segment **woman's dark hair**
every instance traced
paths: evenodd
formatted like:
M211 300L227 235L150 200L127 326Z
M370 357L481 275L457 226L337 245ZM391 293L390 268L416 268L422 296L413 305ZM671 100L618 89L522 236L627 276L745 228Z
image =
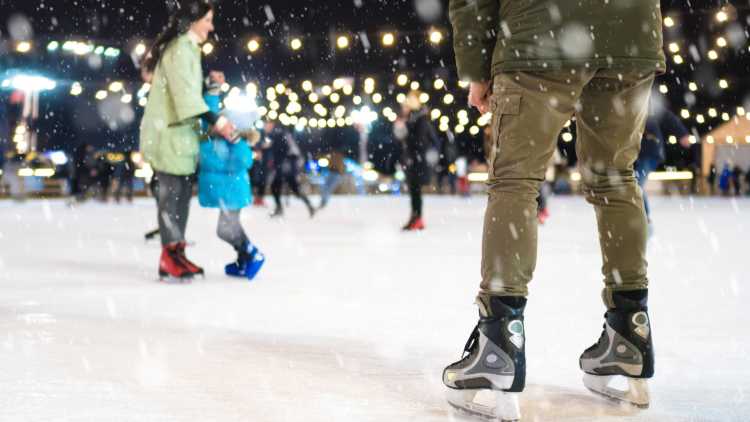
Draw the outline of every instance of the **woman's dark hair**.
M180 0L175 1L174 10L170 17L168 24L156 40L144 58L142 65L148 72L153 72L167 47L174 39L188 31L192 23L199 20L214 9L212 0Z

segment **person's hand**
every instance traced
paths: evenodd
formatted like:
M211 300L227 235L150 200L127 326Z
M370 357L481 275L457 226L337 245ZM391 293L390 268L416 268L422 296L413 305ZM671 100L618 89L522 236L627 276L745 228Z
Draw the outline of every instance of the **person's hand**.
M484 114L490 111L489 99L491 92L491 86L489 81L482 82L471 82L469 94L469 105L478 109L480 113Z
M233 123L227 119L222 117L213 128L214 133L231 142L235 142L238 138L237 129Z
M245 139L251 147L253 147L258 144L258 143L261 139L261 135L258 131L254 129L251 129L240 133L240 137Z
M689 149L691 145L689 136L685 136L679 140L679 144L685 149Z

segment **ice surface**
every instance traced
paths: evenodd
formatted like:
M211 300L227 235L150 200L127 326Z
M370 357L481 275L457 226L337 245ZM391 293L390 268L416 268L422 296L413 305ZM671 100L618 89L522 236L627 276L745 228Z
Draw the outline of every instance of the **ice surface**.
M407 198L382 197L368 198L335 197L327 209L311 222L300 203L293 202L284 221L270 221L262 209L247 210L242 217L252 238L268 255L267 265L255 283L226 279L220 271L233 252L214 236L217 212L193 206L188 237L197 242L188 254L207 269L207 279L188 285L166 285L155 282L159 246L143 243L142 234L156 224L153 202L144 199L129 207L91 203L71 209L59 201L0 202L0 421L460 421L473 419L455 414L445 402L440 376L443 366L457 359L477 316L472 298L477 290L483 197L470 198L426 197L427 230L417 235L398 232L408 213ZM750 200L652 198L656 231L650 247L651 306L657 358L651 409L642 411L610 403L585 391L577 364L578 354L598 338L604 310L600 302L600 263L593 212L580 197L554 199L550 223L541 230L539 263L527 312L528 388L520 403L526 421L750 421L750 329L747 248Z

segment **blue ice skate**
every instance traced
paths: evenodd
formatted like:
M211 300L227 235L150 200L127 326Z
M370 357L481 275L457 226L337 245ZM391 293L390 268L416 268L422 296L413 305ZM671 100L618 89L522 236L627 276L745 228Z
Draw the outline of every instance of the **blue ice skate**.
M253 280L261 269L265 261L265 256L255 247L249 244L245 244L239 252L237 261L230 264L226 265L225 270L226 275L234 277L241 277Z

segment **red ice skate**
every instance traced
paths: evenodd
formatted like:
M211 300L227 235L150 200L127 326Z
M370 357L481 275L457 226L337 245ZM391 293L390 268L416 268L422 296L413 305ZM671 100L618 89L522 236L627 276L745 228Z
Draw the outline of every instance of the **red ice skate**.
M423 220L422 217L412 217L409 221L402 229L404 231L420 231L425 229L425 225Z
M163 247L159 265L159 276L161 281L170 282L188 282L194 276L185 266L181 260L179 251L178 250L178 244L170 244Z
M185 253L186 245L184 241L177 244L177 250L180 261L185 268L193 275L199 275L204 276L204 269L195 264L187 258Z
M548 210L549 209L545 208L538 211L538 216L537 214L539 225L544 225L548 219L550 215Z

